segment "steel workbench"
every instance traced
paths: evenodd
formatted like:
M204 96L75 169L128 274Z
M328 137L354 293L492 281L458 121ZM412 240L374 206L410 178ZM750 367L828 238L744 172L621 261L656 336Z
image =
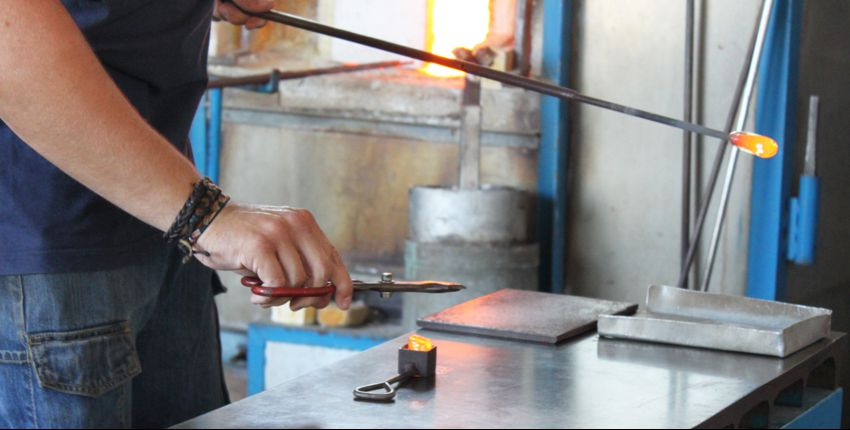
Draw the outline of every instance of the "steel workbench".
M601 338L593 332L555 346L422 330L438 347L438 375L435 382L416 381L399 390L395 403L381 404L352 401L353 387L383 380L395 374L398 349L407 337L397 338L325 368L179 425L183 428L333 427L392 428L420 427L551 428L579 427L640 428L707 427L784 425L802 412L787 412L837 397L839 406L842 392L836 385L836 365L843 361L840 354L847 340L845 335L838 332L785 359ZM786 422L776 422L783 415Z

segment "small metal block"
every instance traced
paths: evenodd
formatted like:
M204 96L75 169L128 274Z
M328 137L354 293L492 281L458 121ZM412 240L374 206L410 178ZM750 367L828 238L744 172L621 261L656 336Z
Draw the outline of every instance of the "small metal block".
M435 375L437 358L437 347L435 346L428 351L417 351L408 349L407 344L399 349L398 360L398 370L399 374L404 373L408 365L412 364L416 370L414 377L431 377Z

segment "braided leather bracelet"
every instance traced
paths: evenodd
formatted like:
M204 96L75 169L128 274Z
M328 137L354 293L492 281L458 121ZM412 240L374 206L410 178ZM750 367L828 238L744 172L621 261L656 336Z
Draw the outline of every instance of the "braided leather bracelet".
M177 241L178 246L183 254L183 264L187 263L195 253L194 246L199 238L223 209L231 198L224 194L220 188L208 178L204 178L194 185L192 192L170 228L164 235L169 243Z

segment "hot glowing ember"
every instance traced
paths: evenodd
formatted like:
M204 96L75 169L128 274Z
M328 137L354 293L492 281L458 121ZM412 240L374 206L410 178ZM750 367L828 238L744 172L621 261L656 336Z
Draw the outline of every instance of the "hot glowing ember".
M472 48L477 44L485 40L488 32L490 20L489 0L428 0L426 39L426 50L438 55L453 58L452 50L458 47ZM422 71L432 76L445 77L454 77L461 76L465 73L456 70L430 63L423 66Z
M409 336L408 347L409 350L426 352L431 350L433 347L431 340L427 338L421 336L415 335Z

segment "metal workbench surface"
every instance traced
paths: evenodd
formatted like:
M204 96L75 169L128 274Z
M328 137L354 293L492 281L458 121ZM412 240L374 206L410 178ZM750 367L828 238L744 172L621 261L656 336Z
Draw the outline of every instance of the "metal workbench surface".
M272 388L267 391L183 423L178 428L334 428L347 427L372 428L444 427L525 428L605 427L652 428L722 426L736 422L753 407L778 395L779 391L807 377L816 366L836 355L844 335L837 332L785 359L611 339L601 339L594 333L555 346L420 330L438 346L438 372L435 382L417 381L399 390L395 403L382 404L352 401L353 387L380 381L396 374L397 349L407 341L403 336L322 369Z

